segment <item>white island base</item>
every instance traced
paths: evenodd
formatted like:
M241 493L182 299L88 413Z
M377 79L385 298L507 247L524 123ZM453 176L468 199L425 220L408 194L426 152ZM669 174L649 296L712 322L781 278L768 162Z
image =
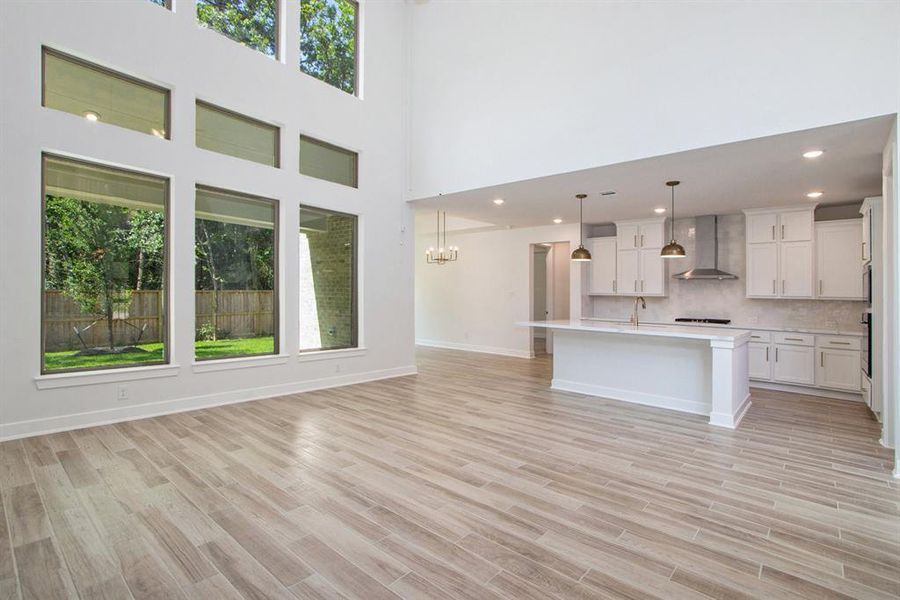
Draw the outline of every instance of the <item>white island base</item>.
M547 328L553 331L553 376L551 388L708 416L710 424L735 429L750 406L748 352L749 331L668 326L643 326L585 321L535 321L517 324L522 326Z

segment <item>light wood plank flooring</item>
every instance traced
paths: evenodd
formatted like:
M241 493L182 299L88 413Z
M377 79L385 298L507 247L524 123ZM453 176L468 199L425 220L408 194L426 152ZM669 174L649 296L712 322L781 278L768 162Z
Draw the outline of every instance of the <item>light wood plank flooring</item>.
M0 448L0 598L357 598L516 599L575 598L897 598L900 593L900 490L888 471L890 454L877 443L878 427L861 404L775 393L755 392L752 409L737 432L709 427L704 418L548 390L550 359L525 360L423 348L417 376L6 442Z

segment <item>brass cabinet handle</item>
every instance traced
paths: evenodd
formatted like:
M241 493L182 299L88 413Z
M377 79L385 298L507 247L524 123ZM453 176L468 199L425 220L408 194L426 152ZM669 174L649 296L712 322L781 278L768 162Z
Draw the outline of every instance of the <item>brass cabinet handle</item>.
M766 350L766 361L768 364L769 360L769 348L767 345Z
M850 342L842 341L830 341L829 344L834 345L850 345Z
M823 367L824 367L824 351L820 352L820 366Z
M784 240L785 238L785 226L783 223L781 226L781 239Z
M786 337L785 340L786 341L795 341L800 342L805 341L801 338L790 338Z
M637 234L634 234L634 247L639 247L638 244L637 238Z
M775 225L772 225L772 239L773 241L776 239L775 234Z
M644 246L644 234L641 234L640 237L640 247L643 248Z
M778 362L779 358L779 350L777 346L776 345L775 352L775 361Z

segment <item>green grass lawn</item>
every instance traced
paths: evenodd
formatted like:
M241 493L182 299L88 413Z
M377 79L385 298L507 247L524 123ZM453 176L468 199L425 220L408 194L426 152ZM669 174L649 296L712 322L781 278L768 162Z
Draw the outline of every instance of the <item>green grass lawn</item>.
M93 369L151 363L162 363L164 359L162 343L138 344L144 352L132 352L113 355L78 356L76 351L49 352L45 354L45 371L76 369ZM274 352L274 336L263 337L226 339L214 341L195 341L195 354L197 359L212 359L246 355L267 354Z

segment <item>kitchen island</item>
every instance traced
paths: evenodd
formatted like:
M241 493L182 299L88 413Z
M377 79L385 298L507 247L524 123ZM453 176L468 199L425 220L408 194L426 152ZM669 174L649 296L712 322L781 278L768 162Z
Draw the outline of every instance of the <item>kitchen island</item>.
M581 320L568 321L533 321L516 323L520 326L549 329L553 334L553 373L551 388L690 413L708 415L710 424L735 429L750 405L748 362L748 344L751 332L745 330L653 325L639 325Z

